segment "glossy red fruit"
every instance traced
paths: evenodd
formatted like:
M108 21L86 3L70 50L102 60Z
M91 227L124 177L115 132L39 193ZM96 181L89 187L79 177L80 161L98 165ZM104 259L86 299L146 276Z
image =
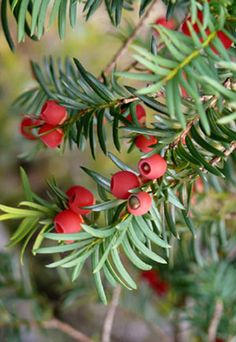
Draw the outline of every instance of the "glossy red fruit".
M215 341L216 342L225 342L225 340L220 338L216 338Z
M190 36L191 36L191 33L188 27L188 22L191 23L193 27L193 29L197 34L201 31L200 30L198 23L196 23L192 24L191 22L191 17L188 17L184 22L182 25L181 30L185 35ZM202 11L198 11L197 13L197 17L201 24L203 21L203 15Z
M148 179L155 179L159 178L163 176L167 169L167 164L164 158L157 154L155 154L150 157L146 158L140 160L138 164L139 171L141 175Z
M224 45L225 49L229 49L231 46L233 42L223 31L218 31L217 36L220 40L223 45ZM191 19L190 17L186 19L182 26L182 31L185 35L190 36L191 36L191 33L188 27L188 24L186 23L190 22L191 24ZM203 24L203 14L200 10L199 12L198 10L197 17L201 24L202 22ZM198 34L200 31L199 25L196 22L193 26L194 31ZM208 35L210 34L210 30L208 29L205 30L206 35ZM212 50L216 53L218 54L219 52L215 49L217 48L212 47Z
M49 101L46 101L42 108L40 118L45 121L45 123L55 126L56 126L60 125L64 123L68 116L66 109L66 108L58 104L56 101L52 100L47 100Z
M170 18L168 21L165 17L162 17L158 18L155 22L155 24L163 26L168 29L173 30L174 30L176 26L175 21L173 18Z
M136 109L136 113L137 119L140 124L140 125L144 125L146 121L146 112L142 105L138 104L137 103ZM128 121L132 123L133 122L131 114L129 114L126 118Z
M158 141L155 136L150 136L146 137L145 135L138 135L135 139L135 143L136 147L140 149L140 151L145 152L143 153L147 153L151 151L152 151L153 148L149 146L151 146L157 143Z
M133 173L129 171L119 171L112 176L111 180L111 184L110 188L112 193L116 198L123 199L127 199L130 195L129 190L131 190L140 186L140 182L138 177Z
M59 146L62 143L64 135L62 129L56 128L54 126L47 124L43 124L45 125L42 125L38 132L40 140L48 147L51 148L55 148Z
M86 206L94 205L95 203L95 199L93 193L84 187L82 186L74 186L69 189L66 193L69 199L68 204L70 209L77 214L84 215L88 214L92 210L85 209L81 209L81 207Z
M225 48L225 49L229 49L231 46L233 42L223 31L219 31L217 34L218 37L221 41Z
M35 134L34 136L33 129L41 124L40 120L29 118L31 117L24 117L21 122L20 127L20 132L26 139L31 140L36 140L37 138L37 137Z
M82 229L81 224L83 223L83 219L81 215L76 215L73 211L69 210L64 210L55 216L54 221L55 229L57 233L63 233L67 234L76 233L80 232ZM66 241L69 243L73 242L73 240L68 240L70 241Z
M140 193L135 193L130 195L128 199L128 211L133 215L138 216L143 215L149 211L151 207L152 203L152 199L150 195L146 192L138 192Z
M150 287L155 291L157 295L161 296L165 296L168 293L169 289L169 285L166 281L162 280L157 270L151 270L147 271L143 271L141 274L142 279L147 282Z

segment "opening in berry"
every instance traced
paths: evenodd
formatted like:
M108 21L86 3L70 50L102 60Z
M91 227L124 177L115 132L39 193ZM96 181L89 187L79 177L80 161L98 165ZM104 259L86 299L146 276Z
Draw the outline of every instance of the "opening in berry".
M138 209L140 206L140 202L138 198L134 195L131 195L129 199L129 205L131 209Z
M33 125L29 126L24 126L23 128L23 132L27 134L32 134L32 129L36 127Z
M73 194L70 198L70 202L74 202L75 198L76 198L76 194Z
M150 165L147 163L143 163L141 167L143 172L146 174L148 174L151 170Z

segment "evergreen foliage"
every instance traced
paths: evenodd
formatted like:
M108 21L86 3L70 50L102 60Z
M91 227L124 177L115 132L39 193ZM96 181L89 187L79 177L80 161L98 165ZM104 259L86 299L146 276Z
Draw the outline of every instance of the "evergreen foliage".
M58 254L59 258L46 267L68 269L73 281L78 278L85 264L90 260L93 279L102 302L107 304L106 283L119 284L130 290L138 288L136 282L126 267L126 259L139 270L147 271L158 264L169 263L173 271L172 281L177 287L181 296L194 298L194 303L185 315L204 339L217 301L221 300L229 309L219 325L219 334L224 338L235 335L235 325L228 321L235 316L235 292L232 286L235 280L235 258L232 254L234 249L235 233L231 226L235 211L235 167L236 133L235 129L236 109L235 77L236 73L235 53L236 31L236 3L232 0L192 1L174 1L164 1L167 6L167 16L174 16L179 7L187 9L189 35L184 34L181 29L171 30L159 25L152 25L152 42L148 48L145 42L133 46L135 67L125 71L116 69L97 77L84 68L78 59L55 60L51 56L45 58L42 64L30 62L36 86L19 96L14 105L26 114L34 114L33 118L39 118L41 108L47 99L56 101L67 109L69 117L60 127L65 134L62 151L67 143L70 148L83 149L88 142L93 158L101 151L112 160L116 168L137 174L136 170L122 162L122 140L128 141L128 149L131 154L137 135L154 136L159 140L143 158L159 153L167 162L167 171L163 177L145 182L130 192L146 191L152 198L152 207L144 216L133 216L126 210L127 200L113 199L110 188L110 179L101 174L82 166L83 171L95 181L99 196L95 205L84 207L92 211L84 220L81 232L71 234L55 233L53 220L56 214L68 207L66 193L53 181L49 182L48 200L43 199L32 191L25 171L21 168L21 176L26 198L15 208L0 204L1 213L0 220L20 220L19 226L12 236L9 246L21 245L21 260L30 241L33 241L32 254ZM67 15L71 26L75 27L77 19L77 6L84 14L87 21L102 4L113 25L119 25L124 10L133 10L136 4L134 0L115 1L111 0L99 1L55 1L1 0L1 18L3 30L10 47L15 48L9 27L11 14L15 18L18 30L18 42L24 41L26 35L38 41L44 33L47 20L50 26L57 18L59 37L64 38ZM207 191L213 192L217 205L217 210L212 212L198 211L193 204L193 199L206 196ZM155 112L151 125L141 125L136 116L137 103ZM187 275L190 269L199 273L199 286L193 286L191 279L180 270L185 267ZM154 1L144 0L139 3L139 15L144 15ZM117 155L111 153L106 141L110 130ZM209 296L199 305L198 298L204 297L204 288L211 289ZM203 185L203 193L196 196L196 187L199 182ZM226 46L219 31L232 42L230 47ZM134 81L135 86L126 85L127 79ZM201 317L207 311L207 318L203 323ZM44 146L39 141L37 148ZM178 277L183 280L178 284ZM198 16L201 11L203 19Z

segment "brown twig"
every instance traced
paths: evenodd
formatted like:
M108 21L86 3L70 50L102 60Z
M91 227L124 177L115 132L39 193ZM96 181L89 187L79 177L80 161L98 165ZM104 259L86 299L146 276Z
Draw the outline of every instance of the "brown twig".
M208 338L209 342L214 342L216 338L217 334L217 330L223 313L223 304L221 300L218 300L216 303L215 310L211 321L210 324L208 331Z
M124 68L124 69L122 70L127 72L131 70L132 69L136 68L137 64L138 66L138 61L134 60L136 61L134 61Z
M110 342L111 340L111 336L113 323L114 321L116 310L119 303L119 300L121 292L121 287L122 286L118 285L114 289L112 298L111 303L108 308L106 316L104 322L101 341L104 342Z
M41 327L45 329L56 329L62 332L68 336L69 336L78 342L94 342L94 341L84 334L70 325L55 318L50 319L52 320L44 321L37 321L33 320L29 321L24 319L25 320L15 320L12 322L5 322L0 324L0 328L7 326L17 327L26 325L32 328L39 328Z
M56 329L71 337L72 338L76 341L81 342L94 342L90 338L78 330L74 328L68 324L61 321L55 318L54 319L47 321L43 322L42 325L45 329Z
M200 118L199 115L197 115L190 121L189 121L186 127L182 132L169 146L171 148L172 148L176 147L179 143L184 141L186 137L189 133L193 125L198 122ZM201 99L202 102L206 102L210 101L208 108L214 108L217 102L218 98L218 96L202 96ZM228 78L223 84L226 86L227 86L228 82ZM221 160L219 159L219 160L215 162L217 163ZM219 158L214 158L214 159L218 159ZM230 152L229 154L231 154Z
M154 7L159 1L160 0L155 0L150 6L137 25L130 36L126 39L120 48L116 53L112 59L108 64L103 71L103 74L106 76L110 73L115 66L117 62L126 52L129 46L133 41L140 31L142 30Z
M223 152L225 157L227 157L231 154L233 153L236 148L236 141L233 141L230 146L230 147L224 150ZM210 164L213 166L217 164L221 161L222 157L215 157L211 159Z
M199 116L197 115L193 120L189 121L186 127L182 132L169 146L169 148L173 149L173 148L179 144L179 143L184 141L186 137L189 133L193 125L198 121L199 121Z
M225 156L223 157L221 156L216 156L212 158L209 162L212 166L215 166L225 157L228 157L231 154L236 150L236 141L233 141L228 148L227 148L222 151L224 155ZM205 169L204 165L203 167L200 168L201 171L205 173L209 172Z

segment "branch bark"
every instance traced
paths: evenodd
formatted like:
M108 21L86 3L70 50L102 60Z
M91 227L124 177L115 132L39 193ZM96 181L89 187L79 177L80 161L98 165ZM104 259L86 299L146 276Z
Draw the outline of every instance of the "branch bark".
M208 331L208 338L209 342L214 342L217 336L217 332L218 328L223 312L223 304L221 300L218 300L216 303L215 310L211 321L210 324Z
M47 321L43 322L42 325L45 329L56 329L60 331L74 339L75 341L82 342L92 342L94 341L78 330L74 328L68 324L61 321L55 318L54 319Z
M109 342L111 341L111 337L112 329L114 321L116 310L119 303L120 296L121 292L121 286L119 285L114 289L112 298L111 303L109 306L104 322L101 342Z

